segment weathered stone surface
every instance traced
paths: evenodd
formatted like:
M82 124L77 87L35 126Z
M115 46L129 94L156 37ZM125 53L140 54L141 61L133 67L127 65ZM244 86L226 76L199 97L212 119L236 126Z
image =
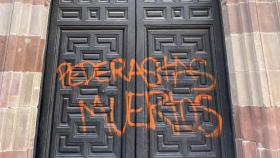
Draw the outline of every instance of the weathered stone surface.
M263 148L274 150L279 149L280 147L280 126L279 122L280 120L279 116L280 112L280 108L274 107L252 107L254 106L248 107L244 107L236 106L235 109L235 113L234 118L236 138L246 141L256 142L258 147Z

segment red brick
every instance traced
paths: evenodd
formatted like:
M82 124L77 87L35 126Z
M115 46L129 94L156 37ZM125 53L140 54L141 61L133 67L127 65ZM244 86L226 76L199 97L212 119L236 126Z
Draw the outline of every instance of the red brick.
M34 150L32 149L28 149L27 153L28 151L27 158L33 158L34 152Z
M27 149L28 145L29 140L28 142L29 130L30 132L29 127L30 127L29 122L29 117L31 117L31 110L28 108L19 108L17 111L15 125L16 130L14 137L13 147L11 147L15 150L23 150Z
M236 111L234 117L234 121L236 134L236 138L243 139L241 140L246 140L258 143L259 144L264 148L271 149L279 149L280 147L280 135L279 114L280 108L274 107L268 107L270 108L262 107L255 107L251 106L253 107L236 107Z
M2 129L1 142L1 149L4 151L10 150L12 147L12 143L14 143L10 140L12 140L14 136L15 128L14 121L16 117L16 111L17 110L8 108L4 110L4 114L3 125L1 126L6 127Z
M243 148L244 158L256 158L257 156L256 143L254 142L247 141L243 141Z
M45 40L44 39L40 39L40 37L31 37L15 36L11 36L9 39L7 53L8 54L5 65L5 71L22 71L27 72L25 71L32 72L41 72L42 65L42 61L43 52L45 44Z
M0 72L2 69L3 64L5 57L5 53L6 45L7 37L5 36L0 36Z
M243 158L244 157L243 153L243 149L242 140L238 139L237 138L235 142L236 148L236 154L238 158Z
M44 5L48 2L45 2L49 0L16 0L16 2L19 2L27 4L40 5Z
M20 83L22 79L22 74L18 72L14 72L13 74L13 78L11 86L10 95L17 96L19 93Z
M3 152L0 152L0 157L3 158L27 158L27 151L7 151Z
M5 72L3 73L2 71L2 80L1 84L3 85L0 85L1 86L0 93L0 108L4 108L8 107L8 103L9 95L10 91L11 83L12 76L10 72Z
M13 1L11 0L0 0L0 3L13 3Z
M244 3L239 3L232 5L233 4L223 6L223 13L224 19L227 19L225 25L229 25L227 26L223 26L226 28L226 32L233 33L259 32L279 32L280 30L279 18L277 12L277 7L274 2L268 3L261 3L248 2Z
M276 3L272 2L270 3L257 3L258 14L259 18L260 30L262 32L279 32L280 30L279 17L277 9Z
M260 149L258 149L258 154L259 158L279 158L280 154L278 157L278 151L276 150ZM279 150L280 152L280 149Z

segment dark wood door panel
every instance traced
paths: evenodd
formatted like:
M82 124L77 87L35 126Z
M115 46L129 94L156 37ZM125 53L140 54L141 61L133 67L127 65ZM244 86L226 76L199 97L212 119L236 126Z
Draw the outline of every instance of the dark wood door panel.
M120 78L106 82L99 81L113 77L110 65L114 59L125 59L127 66L130 60L135 58L135 0L54 0L52 4L48 44L46 55L46 61L44 83L42 95L40 122L40 128L38 132L38 144L36 156L41 158L48 157L117 157L121 158L126 157L133 158L135 154L135 143L134 138L135 128L131 127L127 128L125 133L119 136L112 132L112 126L121 129L124 123L125 101L125 89L135 90L135 79L130 82L125 82ZM99 71L101 72L98 78L92 78L89 83L77 84L95 75ZM72 72L66 74L62 81L59 71L67 72L70 67ZM98 70L94 70L94 66L90 64L105 63L98 66ZM86 61L88 64L78 65ZM71 74L76 77L69 79ZM72 65L67 68L67 64Z
M77 86L73 85L85 80L84 72L90 77L94 71L91 65L86 64L82 66L74 66L72 73L77 75L70 86L68 80L70 75L62 79L57 77L56 86L56 94L54 106L54 118L52 130L51 153L51 157L63 157L67 156L88 157L121 157L121 138L108 132L107 123L106 119L109 114L109 103L113 98L115 109L115 124L120 128L122 124L122 106L115 106L123 104L123 81L119 79L113 82L107 83L101 83L94 79L86 85ZM84 61L95 63L99 63L105 61L110 61L124 56L124 50L123 46L124 38L124 30L106 30L102 29L98 30L92 29L81 30L73 28L66 30L62 28L61 33L59 62L62 67L57 70L70 68L61 64L66 63L76 65ZM105 75L99 77L103 80L110 77L110 68L109 64L105 64L99 67L100 70L109 72ZM82 110L79 104L81 100L85 106ZM93 103L94 98L98 98L96 104ZM91 111L85 109L87 106ZM84 123L82 117L85 117ZM103 111L99 109L104 109Z
M225 73L225 62L220 20L217 0L54 0L52 5L46 61L40 113L40 121L36 157L42 158L83 157L93 157L146 158L150 157L167 158L175 157L194 158L234 158L230 120L229 105ZM118 68L122 67L122 78L111 65L118 62ZM221 125L222 118L222 127L218 133L211 133ZM187 73L174 74L185 71ZM178 102L178 100L185 100L185 102ZM124 78L130 75L131 79Z
M147 46L148 52L147 56L157 60L154 63L149 63L148 67L151 72L156 72L161 67L161 72L159 72L161 80L156 86L151 87L148 91L159 91L164 94L150 96L150 102L156 106L152 120L155 120L155 129L149 131L149 145L150 157L206 157L220 157L219 144L218 139L210 137L206 137L206 133L201 132L197 127L203 128L208 132L214 130L218 125L214 117L202 108L217 109L215 99L208 101L207 96L214 96L214 89L201 91L195 89L199 88L206 89L214 83L205 75L201 75L208 73L208 75L213 74L212 68L210 42L210 30L206 28L202 29L178 28L180 29L147 29ZM202 104L194 102L203 93L204 100ZM149 77L151 83L155 83L157 79L153 76ZM177 72L177 75L173 75Z
M225 64L225 59L223 50L222 33L219 10L217 0L141 0L137 2L137 52L136 57L139 64L142 60L146 60L145 67L149 72L146 76L150 82L155 84L148 85L139 79L137 83L137 93L147 93L150 95L137 99L137 105L142 105L144 109L150 107L142 113L137 113L137 122L149 122L150 127L137 129L136 137L137 147L137 157L154 157L167 158L171 157L198 158L214 157L217 158L223 157L230 158L234 158L233 148L231 136L229 103L228 99L225 95L227 91Z

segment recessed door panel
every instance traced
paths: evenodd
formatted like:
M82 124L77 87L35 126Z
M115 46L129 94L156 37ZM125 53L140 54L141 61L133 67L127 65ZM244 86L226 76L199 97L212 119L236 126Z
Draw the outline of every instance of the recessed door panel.
M61 28L59 64L57 71L60 76L57 78L54 117L52 129L53 133L51 143L51 157L70 156L76 156L83 157L87 156L96 157L121 157L121 138L109 132L108 123L114 123L119 129L122 124L122 106L115 106L123 104L123 81L120 79L110 82L106 82L111 76L110 64L104 61L110 61L124 56L124 50L123 46L124 38L124 30L85 29L85 30L70 28L67 29ZM110 118L110 107L114 106L114 118ZM103 72L97 77L90 79L94 73ZM98 66L98 70L91 65L97 63L103 63ZM73 69L71 72L67 73L67 69ZM64 77L59 73L66 73ZM109 118L114 122L108 122ZM89 83L85 83L87 79Z
M148 91L160 93L149 97L150 102L155 105L154 114L149 120L154 122L154 129L149 131L149 145L150 157L220 157L218 146L219 142L215 135L207 137L210 134L222 123L206 109L217 109L215 99L211 99L214 95L215 88L209 88L214 86L215 82L211 65L210 33L208 29L196 29L182 28L178 29L147 29L147 39L148 57L153 57L157 62L149 63L148 67L151 72L155 72L161 70L159 73L160 77L149 76L151 84L160 78L160 82L157 82L157 85L150 87Z
M137 122L149 122L149 127L137 129L136 137L137 147L137 157L179 157L183 158L230 157L235 157L231 149L233 144L226 143L232 141L228 134L231 134L230 125L230 117L229 109L224 107L229 107L228 99L223 95L226 94L225 69L225 63L218 6L218 1L214 0L204 1L197 0L193 1L181 0L141 0L137 2L137 52L136 57L139 63L144 60L144 66L147 71L146 76L148 83L138 78L136 93L144 93L148 95L138 99L137 104L145 109L142 113L137 113Z
M120 59L125 59L122 64L129 65L129 61L135 58L135 0L56 0L52 2L52 9L50 23L48 46L46 53L46 61L44 83L42 97L40 123L38 139L37 157L129 157L134 157L135 153L134 141L135 127L128 127L120 134L115 131L122 131L125 121L124 116L126 111L125 104L125 90L129 89L134 93L135 85L135 79L132 77L129 83L118 77L113 79L111 66ZM127 72L127 68L123 68L123 73ZM121 66L121 63L116 63L116 67ZM134 108L133 102L130 107Z

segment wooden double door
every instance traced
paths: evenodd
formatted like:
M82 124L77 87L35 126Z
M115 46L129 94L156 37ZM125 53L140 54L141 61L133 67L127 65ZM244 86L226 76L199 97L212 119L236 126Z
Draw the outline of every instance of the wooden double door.
M221 24L218 4L218 0L53 0L51 9L48 42L46 54L44 76L36 150L36 157L41 158L84 157L153 158L230 158L234 158L230 117L230 106L228 99L225 59L223 45Z

